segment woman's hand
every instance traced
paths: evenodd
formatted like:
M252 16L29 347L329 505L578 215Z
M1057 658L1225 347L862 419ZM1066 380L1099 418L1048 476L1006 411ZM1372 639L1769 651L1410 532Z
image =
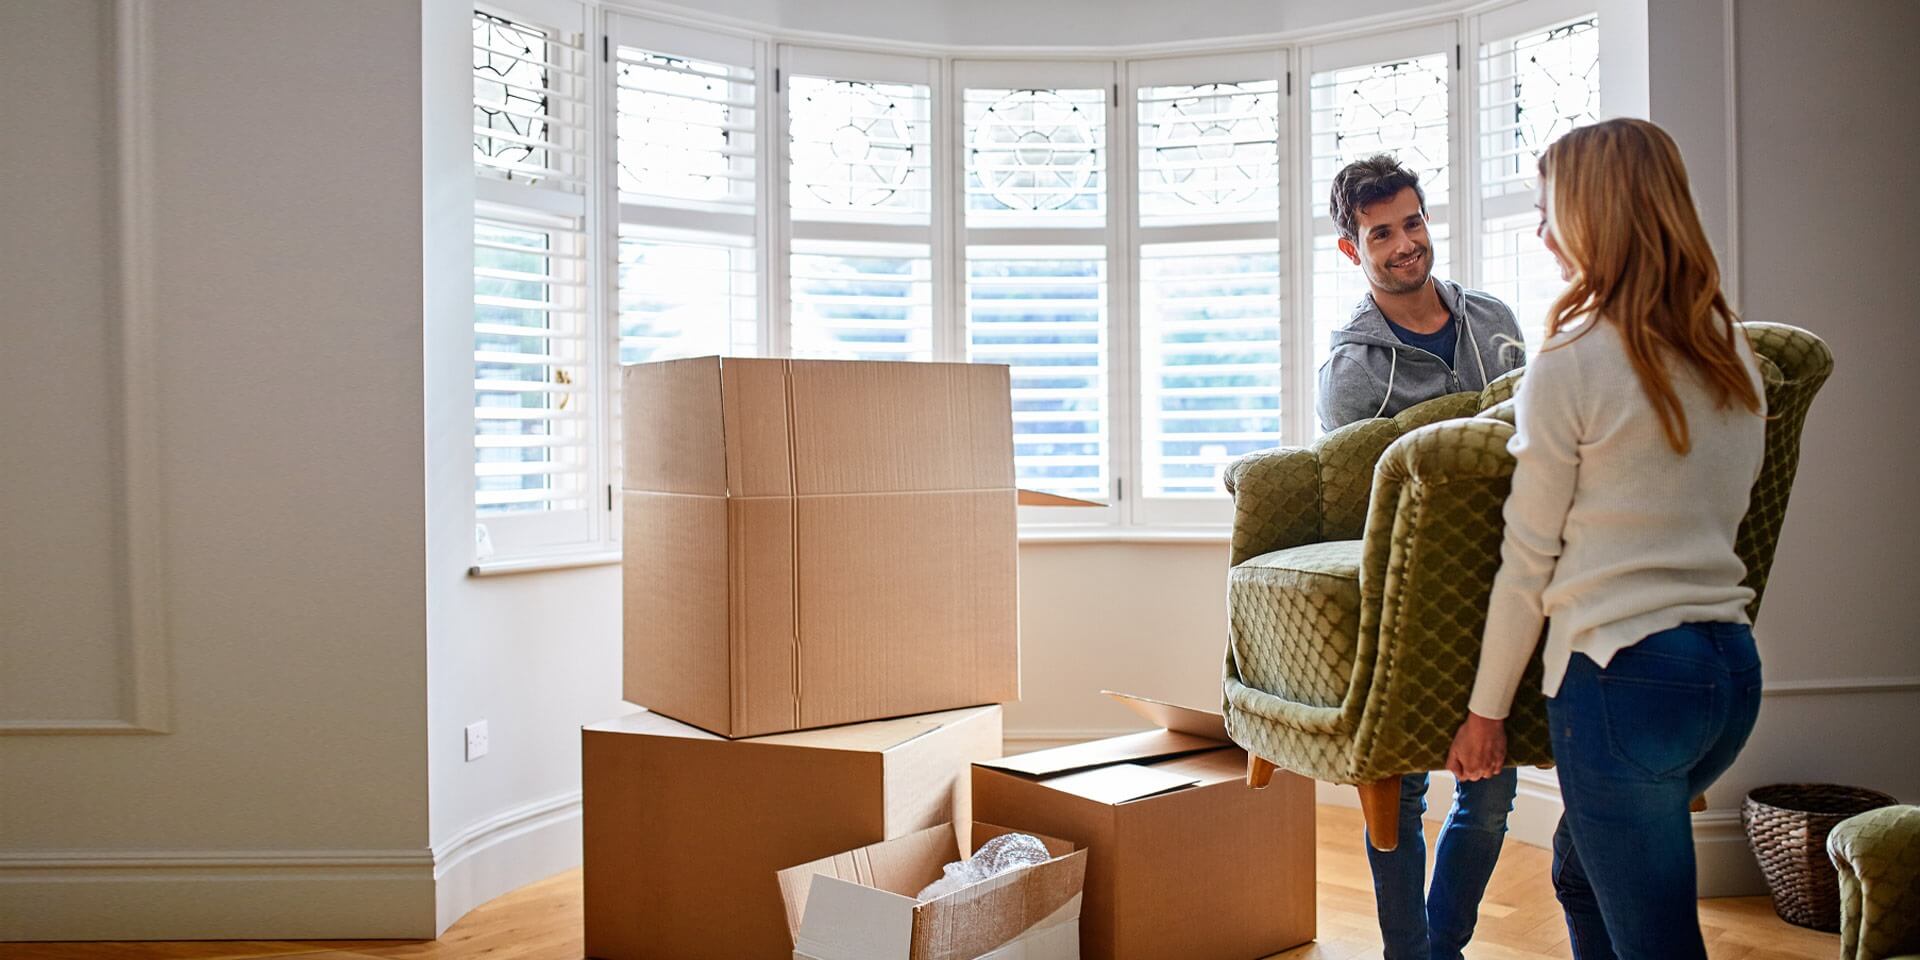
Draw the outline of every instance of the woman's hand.
M1488 778L1498 774L1504 765L1506 742L1503 720L1491 719L1469 712L1466 720L1459 729L1452 743L1447 760L1447 768L1458 781L1471 781Z

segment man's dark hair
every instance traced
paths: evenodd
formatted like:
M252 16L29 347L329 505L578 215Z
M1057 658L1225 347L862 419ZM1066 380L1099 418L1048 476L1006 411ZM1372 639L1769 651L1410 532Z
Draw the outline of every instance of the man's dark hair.
M1332 183L1329 214L1342 237L1357 243L1357 219L1363 209L1377 202L1391 199L1404 189L1412 187L1424 214L1426 210L1424 194L1417 173L1402 164L1391 154L1382 153L1349 164L1338 173Z

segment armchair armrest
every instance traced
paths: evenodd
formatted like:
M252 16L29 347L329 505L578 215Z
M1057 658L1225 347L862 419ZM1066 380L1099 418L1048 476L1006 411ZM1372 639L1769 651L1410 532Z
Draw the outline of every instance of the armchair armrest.
M1358 421L1324 435L1307 447L1285 447L1248 454L1231 465L1223 480L1235 501L1231 563L1235 565L1260 554L1310 543L1360 538L1366 516L1375 466L1388 446L1407 432L1436 421L1471 416L1478 408L1479 394L1459 392L1413 406L1394 417Z

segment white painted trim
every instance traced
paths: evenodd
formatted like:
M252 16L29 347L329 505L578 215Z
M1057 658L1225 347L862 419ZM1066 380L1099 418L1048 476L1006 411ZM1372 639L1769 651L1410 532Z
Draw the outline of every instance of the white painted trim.
M1082 528L1029 525L1021 528L1018 538L1021 544L1149 543L1172 544L1226 544L1231 542L1231 530L1224 528L1190 528L1116 527Z
M1764 877L1753 854L1738 810L1708 810L1693 815L1693 826L1698 895L1702 898L1764 895L1768 892Z
M1846 678L1763 682L1762 697L1807 696L1907 693L1920 691L1920 676Z
M433 861L425 849L346 849L234 851L205 850L0 852L0 941L177 939L426 938L434 933L428 921L433 894Z
M1134 44L1090 46L1038 45L974 45L886 39L783 27L754 20L706 12L693 7L652 0L602 0L606 9L704 28L728 30L780 42L846 50L994 59L998 58L1059 60L1152 57L1256 51L1271 47L1340 40L1408 27L1441 23L1525 3L1533 0L1444 0L1423 6L1311 27L1256 34Z
M475 907L515 889L582 863L582 792L576 790L506 810L467 826L452 837L432 847L435 911L434 936L439 936Z
M150 0L117 0L115 11L116 183L117 253L115 352L119 372L116 437L120 497L121 575L125 585L122 609L125 617L123 685L118 716L107 718L17 718L0 721L0 735L145 734L169 731L169 675L163 570L163 514L159 432L163 427L155 356L160 342L152 300L152 170L151 69L149 51Z
M622 551L618 549L592 551L572 554L538 555L502 560L480 561L469 567L468 574L472 577L486 577L619 564L622 559Z

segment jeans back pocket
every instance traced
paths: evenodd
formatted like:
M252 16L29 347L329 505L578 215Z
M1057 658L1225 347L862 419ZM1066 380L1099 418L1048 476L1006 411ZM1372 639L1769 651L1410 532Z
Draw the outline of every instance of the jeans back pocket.
M1697 765L1712 743L1716 690L1714 685L1637 677L1609 676L1602 672L1599 680L1609 751L1614 758L1651 779L1664 779Z

